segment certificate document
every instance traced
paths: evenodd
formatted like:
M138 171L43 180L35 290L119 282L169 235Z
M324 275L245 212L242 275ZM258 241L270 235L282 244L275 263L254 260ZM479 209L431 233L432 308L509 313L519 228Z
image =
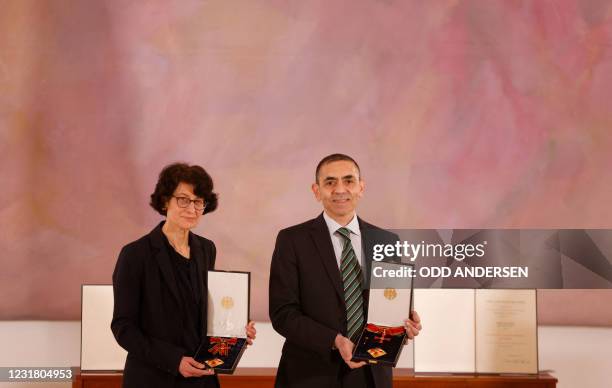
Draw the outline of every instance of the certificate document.
M483 373L538 373L537 344L536 290L521 290L481 289L476 291L476 320L477 324L476 337L476 372Z
M475 369L475 342L474 289L416 289L415 294L415 309L419 314L423 323L423 329L414 340L414 372L474 373Z
M112 332L109 328L112 320L114 304L113 285L90 285L82 284L81 338L81 371L114 371L123 370L127 353L124 349L120 347L114 338Z
M418 289L415 292L415 310L419 312L425 328L414 341L414 372L483 373L509 373L538 374L537 321L536 290L507 289Z

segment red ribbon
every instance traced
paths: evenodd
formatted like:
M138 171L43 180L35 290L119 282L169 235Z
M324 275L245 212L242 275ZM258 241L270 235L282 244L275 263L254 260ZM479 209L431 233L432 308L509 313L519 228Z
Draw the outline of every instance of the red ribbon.
M208 351L214 355L218 354L222 356L227 356L231 347L237 343L237 338L231 338L211 337L209 342L214 345Z
M385 336L395 336L400 335L405 333L405 328L401 326L399 327L393 327L379 326L369 323L366 326L366 330L375 334L380 334L380 336L374 338L374 340L378 340L382 345L383 341L390 341L391 339Z

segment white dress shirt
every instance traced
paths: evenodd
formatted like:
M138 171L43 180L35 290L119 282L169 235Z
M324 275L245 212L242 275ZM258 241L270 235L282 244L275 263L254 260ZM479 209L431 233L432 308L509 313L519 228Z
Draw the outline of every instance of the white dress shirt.
M323 216L329 231L338 267L339 269L341 265L341 257L345 239L337 230L343 226L338 223L324 212L323 211ZM363 265L363 259L361 234L357 216L355 215L353 219L344 227L350 230L350 237L354 252L355 252L356 258L362 269L362 273L365 279L365 273Z

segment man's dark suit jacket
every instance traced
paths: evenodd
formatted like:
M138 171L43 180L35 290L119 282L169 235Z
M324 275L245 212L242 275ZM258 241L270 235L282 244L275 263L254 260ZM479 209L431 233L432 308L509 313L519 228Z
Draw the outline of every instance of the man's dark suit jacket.
M337 351L332 349L336 335L340 333L346 336L347 325L342 281L328 228L322 214L317 218L280 231L277 238L271 265L269 289L269 312L272 324L276 331L286 338L276 377L276 387L301 387L315 388L336 387L341 366L344 362ZM398 236L358 219L362 238L362 246L365 253L362 259L364 272L370 274L372 246L376 243L396 241ZM390 367L371 366L372 375L377 388L392 387L392 372ZM366 288L364 292L366 310L369 292Z
M114 307L111 329L117 341L128 353L125 365L123 380L123 388L160 388L173 387L181 358L188 355L182 347L181 301L171 261L161 229L163 222L148 234L122 248L113 275ZM201 338L206 338L207 306L207 271L214 268L216 250L213 242L190 232L189 239L191 258L197 262L199 280L202 285L202 306L201 310L202 324ZM216 376L210 376L208 385L217 386Z

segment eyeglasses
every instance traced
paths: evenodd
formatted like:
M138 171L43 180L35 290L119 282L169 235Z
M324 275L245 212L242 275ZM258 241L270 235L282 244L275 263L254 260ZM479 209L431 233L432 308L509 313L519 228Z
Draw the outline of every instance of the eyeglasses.
M172 197L176 198L178 206L181 208L185 208L189 207L192 202L194 205L195 210L200 211L204 210L206 206L206 204L203 199L193 199L193 200L187 197L179 196L175 196L173 195Z

